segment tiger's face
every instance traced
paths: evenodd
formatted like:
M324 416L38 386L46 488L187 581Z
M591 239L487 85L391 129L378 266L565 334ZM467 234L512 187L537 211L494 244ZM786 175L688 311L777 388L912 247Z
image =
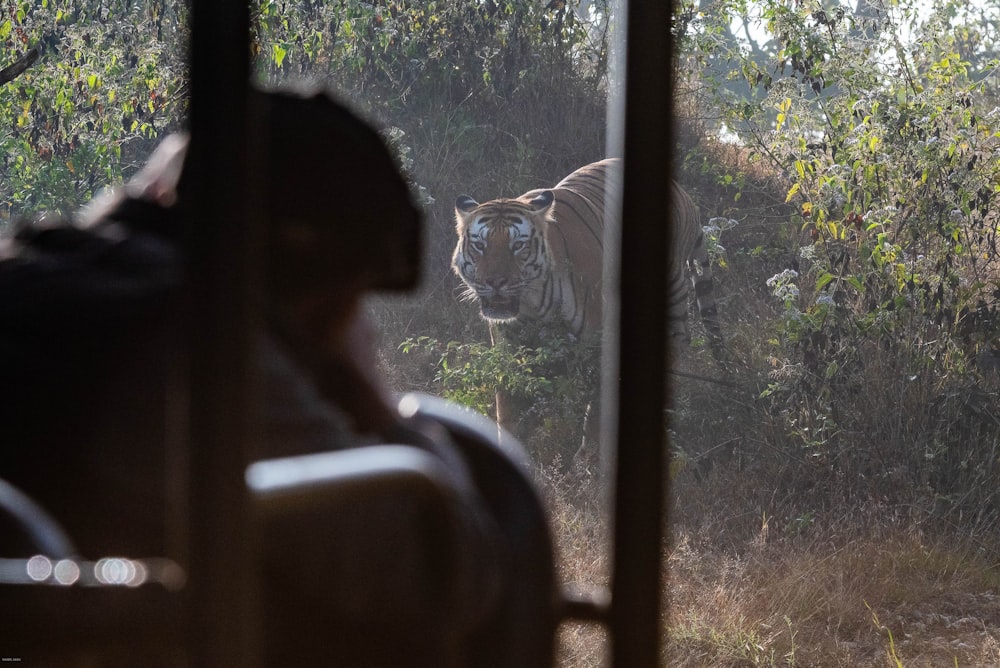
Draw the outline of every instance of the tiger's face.
M524 311L524 301L537 300L537 284L542 281L548 268L545 239L545 227L551 219L554 197L550 190L530 192L515 199L497 199L481 204L464 195L456 199L456 229L458 240L452 261L453 269L468 287L467 295L478 299L483 317L491 321L510 321Z

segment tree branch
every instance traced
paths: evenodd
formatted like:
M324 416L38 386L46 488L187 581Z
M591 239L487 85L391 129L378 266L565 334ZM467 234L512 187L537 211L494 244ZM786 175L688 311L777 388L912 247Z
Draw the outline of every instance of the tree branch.
M40 45L36 44L23 56L11 65L0 71L0 85L5 85L20 75L39 59L41 52Z

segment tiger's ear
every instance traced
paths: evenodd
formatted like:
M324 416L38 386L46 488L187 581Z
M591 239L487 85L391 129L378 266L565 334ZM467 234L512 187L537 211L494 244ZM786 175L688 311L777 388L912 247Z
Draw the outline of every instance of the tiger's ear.
M461 195L456 199L455 206L455 214L456 230L460 236L469 223L469 215L480 204L467 195Z
M455 206L456 210L463 213L468 213L478 206L480 204L472 198L466 195L461 195L456 199Z
M553 204L554 196L551 190L544 190L531 199L529 203L535 213L540 212L548 208Z

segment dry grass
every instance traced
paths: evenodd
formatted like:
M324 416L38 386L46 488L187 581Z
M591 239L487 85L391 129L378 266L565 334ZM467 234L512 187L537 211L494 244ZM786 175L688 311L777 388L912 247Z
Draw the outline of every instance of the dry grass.
M848 535L836 529L816 529L808 539L771 540L768 523L762 523L759 536L741 552L719 551L698 544L681 529L668 556L670 609L667 626L670 665L711 666L821 666L908 665L991 665L1000 660L997 653L1000 575L971 550L945 541L929 541L917 533L884 533L877 526Z
M664 628L664 666L1000 666L1000 572L995 565L1000 552L956 535L935 535L890 517L881 523L878 508L830 522L815 521L795 532L766 516L734 513L674 527L670 547L663 552L668 575ZM550 504L560 559L560 576L564 582L602 585L607 582L606 522L598 504L580 500L596 490L596 481L581 481L574 472L559 474L543 474L543 486ZM592 625L566 624L560 633L560 666L578 668L601 665L607 642L602 630ZM724 494L716 482L708 481L715 494Z
M558 461L539 470L538 478L552 521L557 561L558 579L568 589L587 590L608 585L610 572L609 538L603 491L597 471L578 463L564 471ZM607 646L607 639L603 628L594 624L567 622L559 629L558 650L558 665L564 668L595 668L602 666Z

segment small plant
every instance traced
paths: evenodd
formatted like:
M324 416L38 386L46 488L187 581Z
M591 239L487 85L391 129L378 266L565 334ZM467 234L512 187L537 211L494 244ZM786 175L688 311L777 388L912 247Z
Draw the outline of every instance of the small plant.
M547 453L570 459L581 439L587 404L596 397L599 348L583 342L570 342L565 337L552 335L535 348L503 341L495 345L478 342L464 343L453 341L445 343L431 337L423 336L405 340L398 348L405 354L422 353L431 357L436 370L434 380L442 395L488 415L495 415L496 392L501 392L518 412L516 424L506 426L515 430L521 438L536 443L545 442Z
M891 630L880 622L877 614L866 601L864 606L870 611L873 625L880 634L886 634L887 640L886 655L891 664L899 668L903 668L903 663L897 653L894 638Z

